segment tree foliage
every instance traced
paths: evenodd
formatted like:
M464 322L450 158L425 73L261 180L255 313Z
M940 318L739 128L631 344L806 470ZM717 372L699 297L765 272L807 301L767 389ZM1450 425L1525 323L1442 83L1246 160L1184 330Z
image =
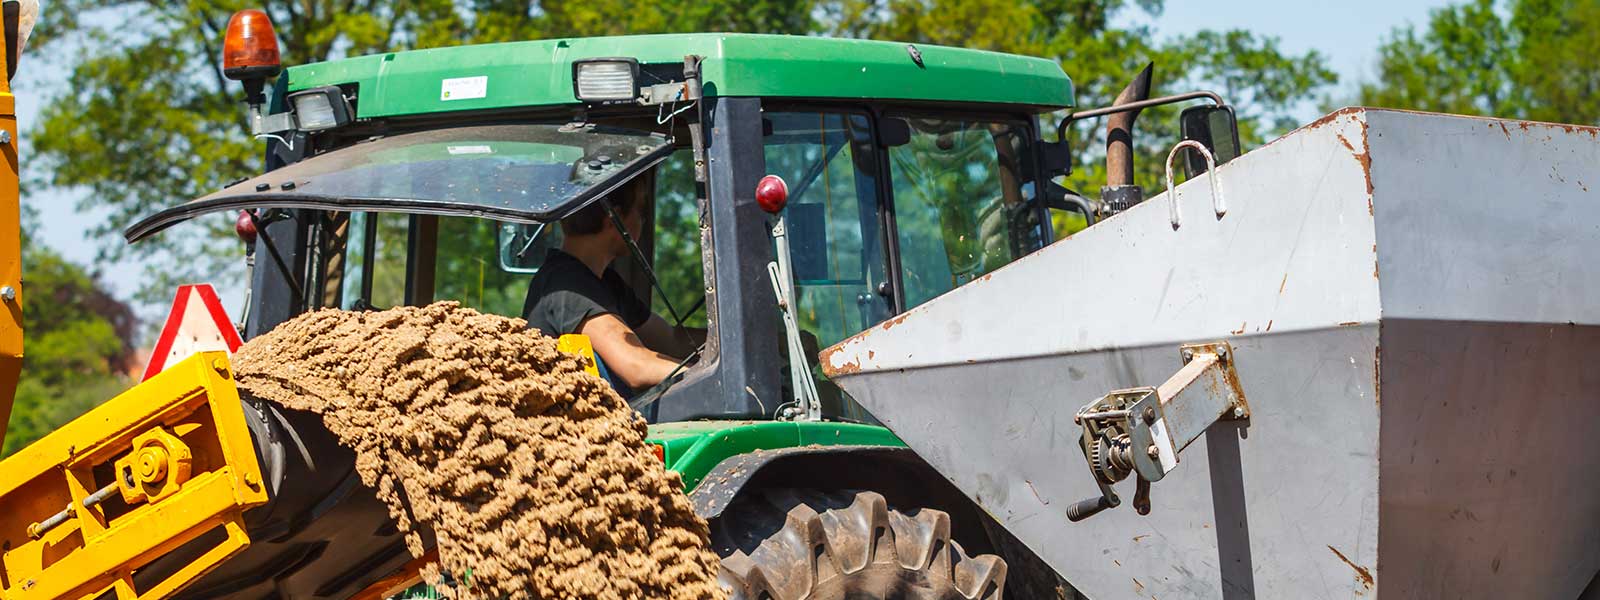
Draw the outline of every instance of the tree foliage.
M1241 105L1247 143L1284 127L1288 109L1335 79L1319 54L1285 55L1274 40L1244 31L1202 32L1158 42L1149 27L1116 28L1116 17L1135 11L1158 14L1164 0L661 0L645 6L622 0L468 0L268 0L264 6L278 29L286 65L375 52L470 43L571 36L693 31L749 31L865 37L965 46L1059 59L1075 81L1081 106L1104 105L1146 61L1158 62L1157 94L1216 83ZM95 230L103 260L153 259L140 300L158 302L181 279L237 284L237 242L231 240L231 217L216 214L172 229L153 240L129 247L116 235L137 217L217 188L259 169L261 146L247 138L237 89L219 75L218 44L229 13L256 2L70 0L47 11L39 46L74 44L83 50L70 66L69 89L48 101L33 137L46 178L38 184L83 191L85 205L109 210L109 219ZM1159 156L1176 138L1175 111L1150 111L1143 120L1139 184L1158 187ZM1100 134L1081 124L1071 132L1081 155L1073 185L1093 194L1101 176L1096 166Z
M1362 104L1420 110L1585 124L1600 123L1600 13L1600 4L1589 0L1512 0L1503 4L1490 0L1473 0L1434 11L1424 29L1408 25L1394 30L1379 49L1378 80L1361 84L1360 96Z
M112 297L92 275L46 248L32 244L25 246L23 258L26 278L24 317L25 348L23 369L0 455L8 455L119 392L132 382L123 374L132 366L132 342L136 325L131 308Z
M1150 27L1115 28L1113 22L1133 10L1158 15L1164 0L841 0L823 5L823 25L828 33L960 46L1058 59L1074 82L1079 107L1107 106L1146 62L1157 64L1152 97L1212 87L1239 110L1242 140L1247 146L1291 127L1290 111L1299 103L1310 101L1318 90L1337 81L1322 55L1314 50L1298 56L1282 52L1277 39L1243 30L1201 31L1161 40ZM1136 128L1136 182L1150 191L1160 186L1164 153L1178 139L1175 108L1158 108L1143 112ZM1105 174L1099 163L1104 142L1103 123L1076 123L1068 133L1078 158L1068 186L1095 196Z

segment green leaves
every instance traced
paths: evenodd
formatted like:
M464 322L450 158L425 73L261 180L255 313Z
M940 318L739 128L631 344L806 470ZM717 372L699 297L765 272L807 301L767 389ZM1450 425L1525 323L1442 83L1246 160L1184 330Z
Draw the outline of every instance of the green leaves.
M111 297L89 274L50 251L30 244L23 252L26 272L24 317L25 349L23 368L1 455L7 455L109 398L133 383L121 372L131 366L135 320L129 307Z
M1424 30L1409 26L1395 29L1379 50L1379 81L1361 85L1360 102L1370 105L1454 113L1586 124L1600 123L1600 4L1587 0L1512 0L1501 8L1492 0L1474 0L1435 11Z
M1155 59L1158 95L1215 83L1238 102L1247 144L1289 126L1287 110L1334 80L1320 54L1286 55L1274 40L1243 31L1205 32L1158 42L1148 28L1117 29L1111 25L1120 15L1160 13L1163 0L661 0L645 6L626 0L468 0L274 0L264 4L278 31L286 65L409 48L558 37L699 31L741 31L852 36L971 47L1056 58L1072 74L1083 106L1105 105L1140 66ZM72 64L69 91L48 100L40 123L33 124L34 156L48 175L32 184L86 191L83 207L107 208L108 220L93 229L103 262L122 262L137 258L152 264L138 299L163 303L175 281L211 281L225 287L240 284L239 245L231 234L232 215L205 216L131 248L120 240L120 231L135 219L218 188L261 168L261 144L247 137L238 87L220 76L217 59L221 33L231 12L258 2L188 0L177 2L72 0L48 14L37 44L69 44L85 49ZM1159 187L1159 161L1175 138L1175 111L1150 111L1140 121L1139 184ZM1089 122L1071 131L1079 162L1071 184L1092 195L1098 188L1101 133Z

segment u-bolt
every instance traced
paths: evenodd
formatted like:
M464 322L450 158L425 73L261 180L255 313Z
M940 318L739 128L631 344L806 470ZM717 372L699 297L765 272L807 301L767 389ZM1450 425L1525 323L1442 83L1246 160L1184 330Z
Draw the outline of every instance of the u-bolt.
M1168 199L1170 223L1174 231L1180 227L1180 215L1174 186L1173 165L1173 159L1177 156L1180 149L1191 148L1200 153L1207 163L1207 172L1216 218L1221 219L1226 213L1226 207L1215 172L1216 167L1212 153L1202 144L1194 140L1183 140L1174 146L1170 152L1165 164L1166 178L1166 187Z

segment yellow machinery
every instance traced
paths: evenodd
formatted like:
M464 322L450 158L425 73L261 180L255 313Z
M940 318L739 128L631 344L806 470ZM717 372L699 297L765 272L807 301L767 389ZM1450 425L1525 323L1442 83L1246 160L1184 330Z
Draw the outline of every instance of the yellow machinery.
M0 146L3 150L4 160L0 162L0 301L4 302L0 315L0 442L3 442L21 369L23 344L22 314L19 182L15 98L10 88L9 76L0 80ZM20 2L8 1L3 3L7 37L5 41L6 52L0 52L0 59L7 74L14 72L14 62L27 35L25 30L19 33L15 25L24 15L24 8ZM34 0L32 13L37 15L37 4Z
M251 544L242 522L243 511L267 501L267 493L225 353L201 353L193 356L80 417L0 463L0 600L94 598L110 592L120 600L167 597ZM10 0L3 3L5 52L0 52L8 77L0 81L0 254L0 438L4 437L23 357L20 231L15 101L8 82L38 7ZM181 547L199 556L168 572L137 572L152 561Z
M113 590L119 600L166 597L250 545L242 521L243 511L268 500L225 352L194 355L62 427L0 463L0 594L4 600L94 598ZM168 574L135 580L135 571L159 557L190 543L205 546L197 559Z

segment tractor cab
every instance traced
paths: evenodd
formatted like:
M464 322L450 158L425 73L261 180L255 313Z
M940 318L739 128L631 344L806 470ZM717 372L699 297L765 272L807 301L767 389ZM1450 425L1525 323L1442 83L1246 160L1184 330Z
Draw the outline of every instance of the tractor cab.
M1072 84L1053 61L951 48L785 36L697 34L524 42L384 54L287 69L250 109L253 134L267 142L267 172L146 218L126 231L133 241L200 214L236 210L256 236L246 338L302 312L328 307L358 310L453 300L485 312L521 317L531 279L563 237L561 219L616 194L639 194L646 219L630 254L613 264L640 300L673 325L706 328L706 344L685 354L680 372L634 399L650 420L797 418L796 404L815 403L809 416L868 423L873 419L825 380L817 363L818 351L1036 250L1050 241L1049 217L1039 193L1048 183L1037 115L1072 105ZM765 206L756 189L763 178L780 180L785 193L777 206Z

